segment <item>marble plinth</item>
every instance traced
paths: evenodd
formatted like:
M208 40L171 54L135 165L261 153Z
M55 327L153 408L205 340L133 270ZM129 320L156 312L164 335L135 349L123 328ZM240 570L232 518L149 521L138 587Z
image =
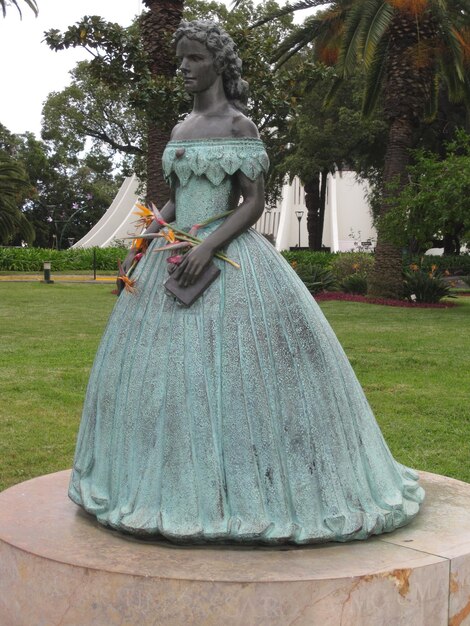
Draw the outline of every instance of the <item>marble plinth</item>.
M78 509L66 496L69 472L59 472L22 483L0 493L0 625L7 626L285 626L461 626L470 623L470 484L423 472L421 481L428 494L422 512L412 524L396 532L363 542L294 548L177 547L162 543L143 543L102 528L89 516Z

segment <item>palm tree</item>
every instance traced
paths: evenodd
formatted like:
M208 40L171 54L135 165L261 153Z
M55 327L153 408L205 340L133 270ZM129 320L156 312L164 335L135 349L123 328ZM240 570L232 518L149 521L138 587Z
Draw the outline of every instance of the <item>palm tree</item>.
M141 17L141 30L144 47L150 60L149 67L152 77L156 78L163 77L169 79L174 76L176 69L174 50L171 43L171 39L182 18L184 0L143 0L144 4L150 10ZM147 136L148 147L147 166L147 200L153 202L159 206L163 206L168 194L168 188L163 177L161 160L164 148L170 137L170 134L174 121L163 127L151 119L152 107L150 102Z
M0 242L7 243L12 236L19 233L28 241L34 240L34 229L19 208L18 203L23 198L23 193L31 187L26 174L20 165L4 154L0 154Z
M9 0L7 3L7 0L0 0L0 7L5 18L6 14L6 9L9 4L16 6L21 16L22 15L20 6L16 0ZM23 0L26 4L35 14L37 17L38 11L38 6L35 0Z
M370 114L380 98L389 128L384 173L384 192L379 215L385 214L391 207L394 195L404 184L410 149L413 145L413 131L420 120L431 117L435 111L439 87L445 85L452 99L465 99L470 103L470 78L468 65L470 57L470 3L466 0L339 0L329 3L319 0L303 0L271 15L258 24L295 10L330 5L326 9L307 19L301 27L280 46L277 56L278 63L282 63L310 44L314 44L314 55L324 62L335 63L340 78L351 76L362 66L366 75L363 108L364 115ZM370 294L388 296L399 296L402 290L402 257L400 249L385 240L380 231L380 218L375 258L375 269L369 287Z

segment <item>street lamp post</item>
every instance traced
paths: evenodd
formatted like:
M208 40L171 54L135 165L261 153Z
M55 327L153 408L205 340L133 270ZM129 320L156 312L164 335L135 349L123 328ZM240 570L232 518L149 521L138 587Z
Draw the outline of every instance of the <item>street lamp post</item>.
M296 216L298 220L299 231L298 236L298 248L302 247L301 246L301 222L304 212L299 210L297 211L295 211Z
M87 207L81 206L83 207L78 207L70 216L65 222L60 234L60 236L58 242L58 248L61 249L62 241L64 234L65 231L71 221L75 215L86 208Z

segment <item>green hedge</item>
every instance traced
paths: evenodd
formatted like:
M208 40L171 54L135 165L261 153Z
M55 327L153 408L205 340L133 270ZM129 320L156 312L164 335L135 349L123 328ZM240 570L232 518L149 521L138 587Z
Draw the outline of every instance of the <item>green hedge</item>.
M53 271L93 270L93 251L96 250L96 270L112 271L116 270L118 259L123 259L127 253L127 249L119 247L73 249L61 250L37 248L26 248L0 247L0 271L42 272L44 261L51 261Z
M337 255L333 253L308 250L300 250L298 251L283 251L282 256L291 264L294 262L298 264L318 265L324 267L331 267L333 260Z
M372 259L374 255L370 253L344 252L336 253L320 252L316 252L308 250L301 250L297 251L287 251L281 252L289 263L295 262L298 264L313 264L334 269L336 265L347 264L347 259L353 259L360 262L361 258L366 261ZM448 271L451 275L462 275L466 276L470 275L470 254L464 254L457 256L452 255L446 256L429 256L425 255L412 257L406 256L403 260L404 269L409 269L410 264L415 264L426 270L431 270L432 265L437 265L439 271L442 272Z
M117 265L117 258L123 259L127 253L126 248L121 247L70 249L60 251L53 249L0 247L0 271L14 271L37 272L43 271L43 261L51 261L53 271L89 270L93 269L93 250L96 251L97 270L114 271ZM317 252L309 250L283 251L283 255L289 263L316 265L334 270L335 266L348 259L357 258L359 254L370 259L373 255L366 253L339 253ZM431 265L437 265L439 271L466 276L470 275L470 254L456 256L434 256L410 257L404 258L404 268L408 270L410 263L415 263L426 270L431 270Z

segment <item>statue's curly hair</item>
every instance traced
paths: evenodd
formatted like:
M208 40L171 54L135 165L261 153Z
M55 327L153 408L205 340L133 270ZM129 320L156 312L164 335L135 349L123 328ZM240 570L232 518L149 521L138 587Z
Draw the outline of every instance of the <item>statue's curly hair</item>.
M213 54L216 70L222 74L224 90L229 101L239 109L244 110L248 97L248 83L241 78L242 61L238 55L235 43L225 30L220 25L211 21L195 20L190 22L182 21L175 33L173 39L175 45L184 37L200 42Z

